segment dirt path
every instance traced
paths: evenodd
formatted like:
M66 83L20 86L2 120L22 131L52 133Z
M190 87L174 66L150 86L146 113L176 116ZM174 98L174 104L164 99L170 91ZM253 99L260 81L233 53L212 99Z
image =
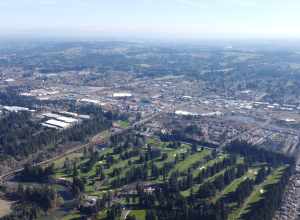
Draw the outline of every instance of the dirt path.
M3 201L0 197L0 218L4 216L9 214L10 212L11 204L12 203L4 200Z
M130 212L130 210L123 210L121 216L120 220L121 218L121 220L125 220L129 214Z

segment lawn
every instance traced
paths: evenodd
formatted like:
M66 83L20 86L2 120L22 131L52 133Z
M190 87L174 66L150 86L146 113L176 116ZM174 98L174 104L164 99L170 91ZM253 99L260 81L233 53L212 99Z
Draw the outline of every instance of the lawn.
M210 160L206 163L200 167L199 167L193 171L193 176L194 178L198 176L202 169L206 169L208 167L212 166L217 163L220 162L226 158L228 156L225 154L223 155L222 155L214 159Z
M70 154L67 156L66 156L54 161L55 168L61 168L63 166L66 159L67 158L69 158L71 160L78 158L80 158L84 155L83 154L82 152L75 152L71 154Z
M235 191L240 184L244 181L249 178L252 179L254 179L257 173L258 169L249 169L247 173L241 177L236 179L230 184L224 188L224 190L218 193L217 194L214 199L214 202L218 201L220 198L225 197L229 194Z
M221 175L223 175L227 168L224 169L212 176L208 178L200 184L194 184L192 187L193 191L196 192L198 191L199 187L203 184L208 183L206 182L212 181L216 178ZM185 197L186 197L190 196L191 188L188 189L184 191L181 191L180 194Z
M176 164L172 171L171 172L176 170L180 172L183 172L187 170L194 164L199 161L201 161L204 157L208 156L211 152L210 150L205 149L200 152L198 152L190 156L189 156L184 160Z
M128 121L122 120L120 120L116 122L121 128L126 128L130 126L130 123Z
M145 220L146 216L146 210L132 210L131 212L130 210L130 215L134 215L135 216L137 220Z
M79 219L81 216L79 212L77 210L76 212L72 212L62 218L62 220L68 220Z
M282 172L288 167L286 166L282 166L276 169L268 176L267 177L264 182L256 186L250 195L245 201L241 208L235 210L229 215L228 219L231 220L235 220L239 219L242 215L248 212L251 208L252 204L254 204L263 198L264 189L267 185L276 183L279 179L282 174Z

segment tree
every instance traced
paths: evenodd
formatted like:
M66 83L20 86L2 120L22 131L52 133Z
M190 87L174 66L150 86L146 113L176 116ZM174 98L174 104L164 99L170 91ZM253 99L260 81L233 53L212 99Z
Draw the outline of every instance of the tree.
M127 215L126 220L136 220L136 219L135 215L129 215L131 214Z
M154 163L152 163L151 170L151 176L155 179L157 179L159 176L159 170L156 164Z
M156 220L156 215L154 211L152 210L147 210L146 213L146 218L144 219L149 220Z
M73 169L72 176L73 178L78 176L79 175L77 167L77 164L75 163L73 163Z

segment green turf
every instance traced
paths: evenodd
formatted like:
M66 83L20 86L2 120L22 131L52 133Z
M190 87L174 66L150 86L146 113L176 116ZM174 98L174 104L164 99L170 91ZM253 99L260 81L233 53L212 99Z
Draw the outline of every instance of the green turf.
M263 198L264 191L266 186L270 184L275 184L279 179L282 174L282 173L287 166L281 166L273 171L265 180L265 181L260 184L256 186L250 195L245 201L241 208L235 210L229 215L228 220L236 220L240 219L241 216L246 213L251 209L251 205L257 202L261 199Z
M224 173L226 169L224 169L214 175L210 177L203 181L203 183L199 184L194 184L192 188L194 192L197 192L198 190L201 185L206 183L210 181L212 181L219 176L224 174ZM188 189L180 192L180 194L185 197L186 197L190 196L191 188Z
M191 166L197 162L202 160L204 157L209 155L211 151L206 149L205 149L200 152L198 152L192 155L187 157L185 160L181 161L175 165L175 166L170 173L177 170L177 171L182 172L187 171Z
M146 216L146 210L132 210L131 212L130 210L130 215L134 215L135 216L137 220L145 220Z
M130 126L130 123L129 122L124 120L121 120L116 122L121 128L126 128Z
M75 212L71 212L67 215L62 218L62 220L70 220L79 219L81 216L79 212L77 211Z
M214 159L212 159L207 162L201 166L194 170L193 170L192 174L193 172L193 176L194 178L198 176L202 169L205 169L211 166L212 166L217 163L220 162L229 155L223 154L225 155L222 155Z
M258 168L254 169L249 169L247 173L241 177L236 179L227 186L224 189L224 190L218 193L217 194L214 199L215 202L219 200L220 198L225 197L229 194L235 191L240 184L244 181L249 178L252 179L254 179L257 173L258 169Z

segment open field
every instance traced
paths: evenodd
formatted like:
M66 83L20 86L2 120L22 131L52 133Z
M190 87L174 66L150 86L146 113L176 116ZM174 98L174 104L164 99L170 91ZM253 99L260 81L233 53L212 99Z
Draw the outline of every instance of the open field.
M145 220L146 216L146 210L131 210L129 214L136 217L137 220Z
M4 200L3 201L0 197L0 218L4 216L9 214L10 212L11 204L12 203Z

